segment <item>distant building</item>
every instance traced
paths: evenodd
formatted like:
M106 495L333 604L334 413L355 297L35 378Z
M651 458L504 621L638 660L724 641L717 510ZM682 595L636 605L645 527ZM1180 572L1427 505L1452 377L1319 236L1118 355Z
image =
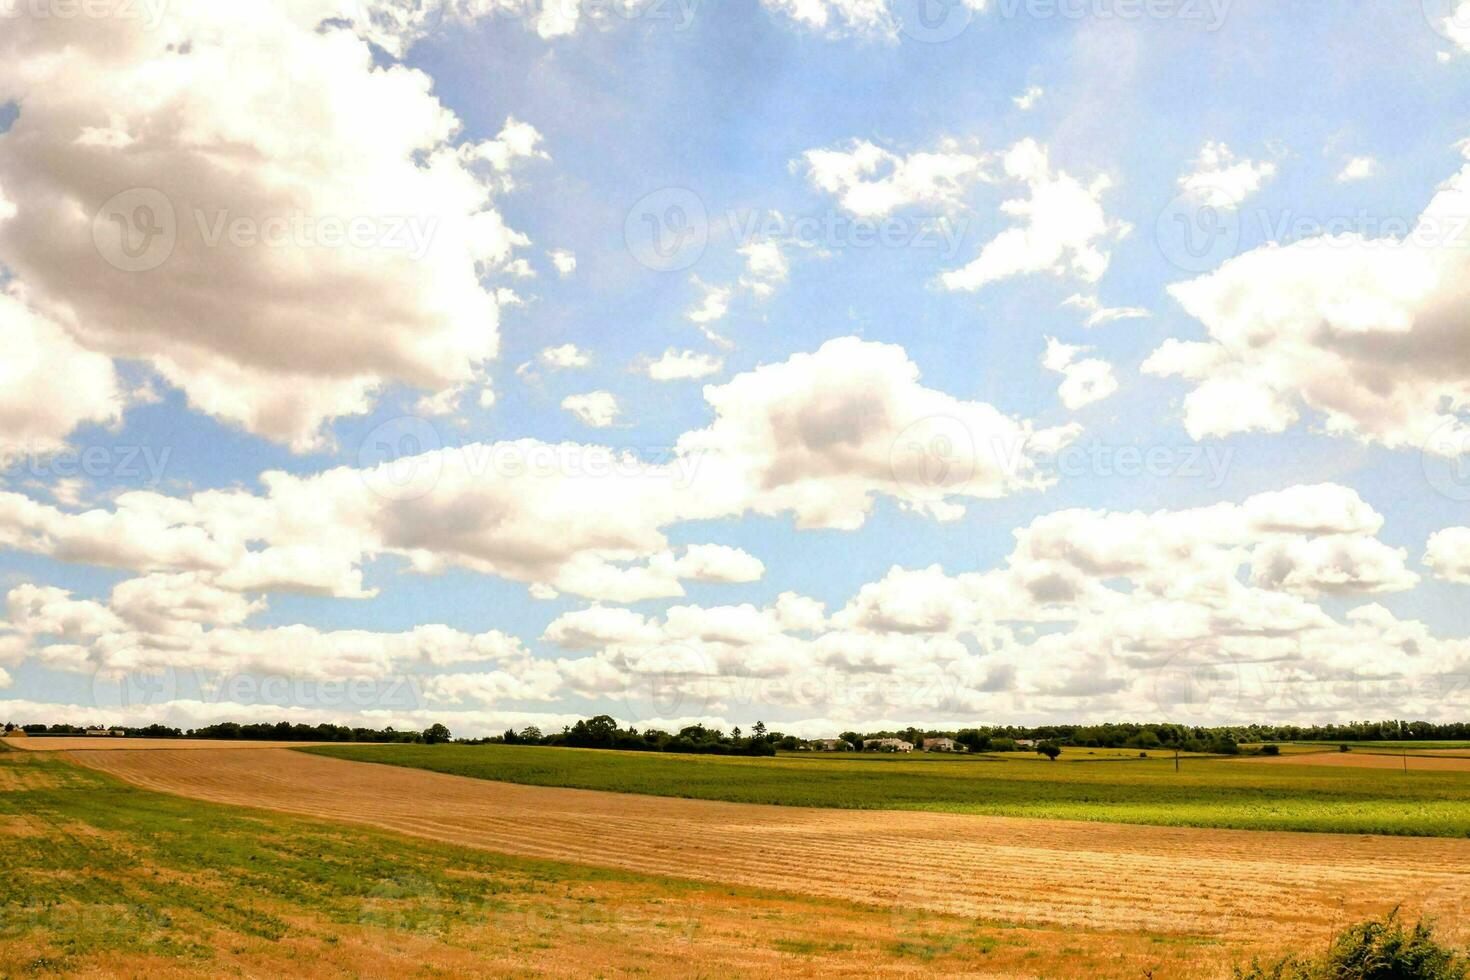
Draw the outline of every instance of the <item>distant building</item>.
M853 747L850 742L844 739L836 738L834 739L820 739L814 740L810 743L811 747L819 751L851 751Z
M911 752L915 749L913 743L897 738L880 738L876 739L867 739L863 741L863 750L868 751L893 752Z
M15 738L28 737L28 734L22 729L18 727L12 730L0 733L0 737Z
M86 737L125 737L125 732L120 729L90 728L85 730Z
M1016 738L1014 741L1017 747L1026 748L1033 748L1039 744L1038 740L1032 739Z
M965 751L965 747L948 737L934 737L922 739L922 749L927 752L956 752Z

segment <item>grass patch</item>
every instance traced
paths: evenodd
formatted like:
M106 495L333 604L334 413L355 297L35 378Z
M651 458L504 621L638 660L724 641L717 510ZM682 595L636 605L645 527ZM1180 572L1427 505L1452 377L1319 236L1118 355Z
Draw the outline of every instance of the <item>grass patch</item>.
M318 746L300 750L350 760L427 769L442 773L527 784L754 803L861 809L903 809L1181 826L1452 837L1470 837L1470 774L1303 766L1281 767L1213 758L1186 758L1176 774L1172 758L1090 760L1083 754L1053 762L1030 756L931 757L784 755L773 760L493 745L448 745Z
M489 927L510 937L532 934L536 916L559 921L572 914L581 926L613 915L597 902L596 889L654 880L663 899L699 892L700 885L573 865L507 857L373 831L231 808L145 791L54 757L16 752L0 758L0 774L16 770L0 797L0 827L25 828L0 839L0 975L79 970L119 955L174 962L181 969L204 968L221 948L293 940L328 946L359 930L429 943L441 943L467 927ZM575 890L592 887L590 903L567 899Z
M793 955L810 956L849 951L853 949L852 944L825 942L813 940L778 939L773 942L773 948L780 952Z

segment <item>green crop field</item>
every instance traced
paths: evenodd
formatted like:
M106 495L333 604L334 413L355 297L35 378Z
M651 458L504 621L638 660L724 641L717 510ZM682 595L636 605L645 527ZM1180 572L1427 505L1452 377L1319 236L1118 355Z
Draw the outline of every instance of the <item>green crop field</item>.
M1172 758L1088 757L1086 749L1067 749L1057 763L1029 755L964 757L795 754L770 759L662 754L498 745L388 745L380 746L321 746L303 750L339 758L419 768L482 779L670 796L799 806L906 809L1185 826L1430 836L1470 836L1470 773L1419 772L1304 766L1280 766L1212 757L1185 758L1176 774Z

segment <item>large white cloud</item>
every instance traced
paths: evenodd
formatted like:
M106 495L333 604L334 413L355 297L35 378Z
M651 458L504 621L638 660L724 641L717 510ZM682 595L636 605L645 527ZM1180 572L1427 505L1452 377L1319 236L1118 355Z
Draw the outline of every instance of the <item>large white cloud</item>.
M1107 218L1100 200L1112 182L1102 176L1085 185L1067 173L1052 169L1047 148L1028 138L1007 150L1003 162L1005 177L1024 186L1029 196L1004 201L1000 210L1016 222L983 246L979 256L964 267L944 273L939 280L946 289L972 292L1013 276L1046 273L1070 277L1085 283L1096 283L1105 272L1111 259L1110 242L1130 232L1127 223Z
M1470 426L1464 415L1470 404L1470 344L1465 343L1464 322L1470 307L1470 169L1468 165L1441 187L1407 235L1381 237L1355 232L1262 246L1229 261L1212 274L1171 287L1170 293L1208 329L1208 341L1168 341L1144 363L1145 372L1183 378L1195 385L1184 401L1184 426L1196 439L1247 431L1281 432L1296 422L1304 409L1319 414L1325 430L1390 447L1421 447L1442 455L1460 455L1470 446Z
M498 631L473 636L440 625L393 633L242 625L258 605L211 587L196 575L155 575L118 584L107 602L79 599L60 589L24 585L11 591L0 633L0 662L8 667L29 658L52 669L111 675L191 670L207 677L238 672L320 680L407 675L422 709L453 711L467 724L525 711L524 704L583 697L614 705L613 714L645 725L662 716L711 721L777 712L801 721L784 727L958 722L981 714L999 720L1096 719L1127 715L1204 723L1264 718L1342 720L1372 709L1435 718L1457 715L1449 684L1470 665L1470 641L1437 638L1427 627L1369 603L1336 618L1313 599L1397 591L1414 584L1402 552L1376 540L1382 517L1348 487L1299 486L1211 507L1145 513L1068 510L1046 515L1017 531L1014 551L995 569L950 574L939 568L894 568L831 615L811 598L784 592L773 605L673 606L658 616L603 604L561 614L541 636L565 655L532 657L521 642ZM691 551L692 561L707 566L715 550Z
M1144 717L1222 723L1274 717L1338 719L1360 717L1363 710L1406 711L1422 717L1451 717L1459 709L1436 700L1470 658L1470 642L1437 638L1423 624L1400 620L1378 604L1359 606L1339 620L1311 600L1322 595L1363 595L1406 589L1416 580L1404 567L1405 554L1373 538L1383 519L1360 496L1344 486L1299 486L1232 504L1147 514L1073 510L1044 515L1016 532L1016 547L1000 568L949 575L941 568L893 569L829 617L820 612L801 629L781 611L806 600L788 594L774 606L675 606L661 617L599 607L562 615L543 636L574 655L560 665L571 691L633 701L653 689L666 701L727 718L777 708L829 724L873 726L885 718L908 724L927 718L954 724L978 713L1005 719Z
M465 384L497 350L497 301L480 279L505 263L524 238L507 227L492 204L515 161L538 153L535 130L513 120L496 139L466 139L456 116L436 100L426 75L400 66L376 67L369 47L349 30L317 26L340 12L332 2L263 2L246 8L192 0L166 4L159 19L33 16L10 17L0 43L0 102L15 101L20 115L0 140L0 190L15 206L0 226L0 259L23 283L33 304L88 350L145 361L186 393L194 407L301 450L320 444L322 424L337 416L366 411L376 390L394 381L434 391Z
M10 290L0 291L0 386L0 441L12 451L50 452L64 445L68 435L82 423L111 423L119 420L126 401L110 358L83 349L58 325L29 307Z
M1428 539L1424 562L1438 577L1449 581L1470 584L1470 527L1451 527L1436 532Z
M110 509L63 510L15 493L0 493L0 545L69 562L144 572L202 572L224 587L241 592L281 591L365 597L360 569L362 544L327 532L317 522L322 510L280 499L270 500L235 491L211 491L180 499L155 492L135 491L118 496Z
M825 343L818 351L752 370L704 391L717 417L708 428L681 436L677 447L683 456L699 460L700 486L731 513L749 510L764 514L793 513L800 527L856 528L864 522L878 493L893 498L906 507L950 520L962 514L964 499L987 499L1045 486L1048 479L1035 467L1034 456L1052 451L1077 435L1075 428L1036 430L1031 423L1006 416L989 404L959 399L920 384L918 369L899 346L842 338Z
M40 662L61 670L109 674L198 670L226 674L246 672L312 678L376 677L416 667L445 668L480 663L506 666L523 665L530 658L520 641L497 630L471 635L440 625L426 625L395 633L349 630L326 631L302 624L257 629L237 625L259 606L246 606L241 599L178 576L168 580L154 579L119 583L107 604L74 598L66 590L25 585L12 589L6 598L7 630L30 641Z
M759 575L759 561L735 552L695 545L676 555L663 532L674 524L755 514L792 515L801 527L853 529L862 526L879 495L934 517L956 518L967 500L989 499L1048 485L1034 460L1075 436L1075 427L1039 430L982 402L965 401L924 386L902 348L846 338L704 389L715 418L708 427L683 434L672 454L655 461L606 447L525 440L437 449L363 469L340 467L313 475L263 474L264 494L213 490L183 499L149 491L122 494L108 507L71 512L16 493L0 493L0 545L80 562L150 573L206 572L211 584L241 592L295 591L364 596L362 564L382 555L399 555L424 574L457 567L581 595L620 601L682 595L681 579L747 581Z

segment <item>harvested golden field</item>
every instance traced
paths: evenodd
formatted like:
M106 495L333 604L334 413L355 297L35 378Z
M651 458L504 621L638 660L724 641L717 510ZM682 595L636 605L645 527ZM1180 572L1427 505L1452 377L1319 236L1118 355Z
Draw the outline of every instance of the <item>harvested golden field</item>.
M1278 756L1255 756L1231 761L1241 764L1344 767L1348 768L1410 770L1470 773L1470 755L1463 755L1453 749L1432 755L1421 750L1407 755L1378 752L1324 752L1285 754Z
M6 747L24 751L66 751L75 750L98 751L162 751L206 749L216 751L236 749L284 748L309 744L296 741L252 741L248 740L224 741L217 739L165 739L90 737L81 736L41 736L21 738L7 738L4 742Z
M1209 976L1192 963L1192 943L1158 935L1083 934L1056 929L1002 927L910 909L889 909L499 854L374 829L153 793L74 764L59 753L0 754L0 773L18 769L47 779L6 782L0 794L0 977L44 975L119 977L380 977L589 976L848 977L958 975L1018 976L1080 971L1088 975Z
M1173 828L895 811L839 811L666 798L497 783L410 769L347 762L268 748L250 752L74 752L72 758L143 787L203 799L356 823L493 851L949 915L971 920L1060 927L1053 940L1066 942L1069 929L1097 930L1123 957L1144 933L1210 940L1191 953L1218 973L1249 950L1301 948L1342 926L1403 903L1407 910L1439 913L1450 928L1462 928L1457 913L1470 897L1470 841Z

